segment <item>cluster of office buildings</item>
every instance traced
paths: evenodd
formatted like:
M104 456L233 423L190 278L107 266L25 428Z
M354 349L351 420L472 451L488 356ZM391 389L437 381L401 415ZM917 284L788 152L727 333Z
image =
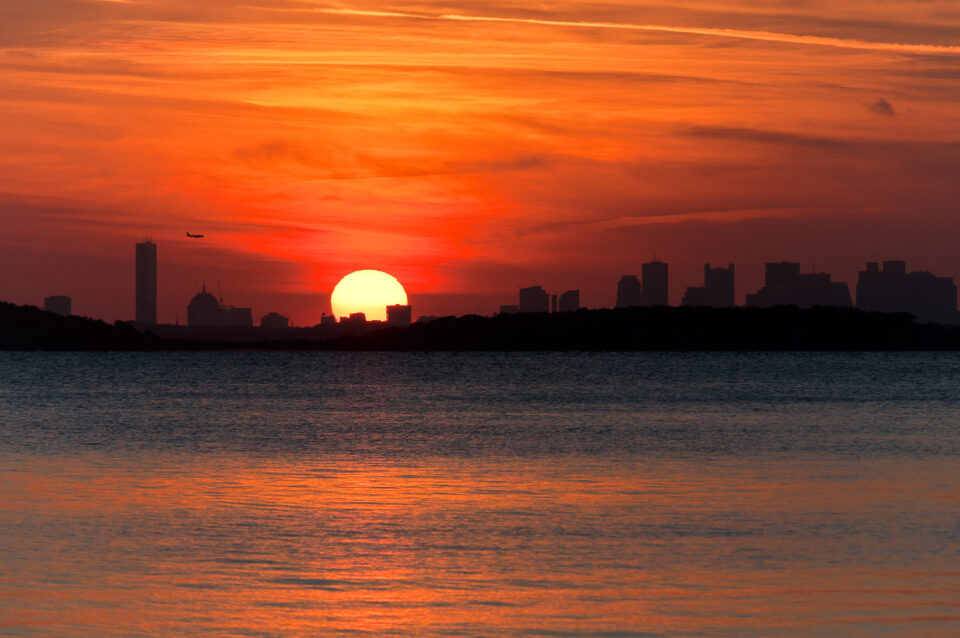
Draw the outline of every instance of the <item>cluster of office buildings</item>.
M801 273L799 262L777 262L765 264L765 284L755 293L746 295L746 307L796 306L802 309L819 306L856 307L862 310L895 313L910 313L921 322L960 323L957 311L957 287L951 277L939 277L927 271L908 272L904 261L886 261L881 264L870 261L858 277L855 305L846 283L833 281L829 273ZM641 266L642 279L634 275L625 275L618 280L615 307L669 306L669 265L655 260ZM735 306L735 264L714 268L708 262L704 267L703 285L687 287L680 305L723 308ZM541 286L520 288L518 305L505 305L500 307L500 314L519 312L567 312L579 309L579 291L570 291L561 296L558 304L556 296L550 297Z

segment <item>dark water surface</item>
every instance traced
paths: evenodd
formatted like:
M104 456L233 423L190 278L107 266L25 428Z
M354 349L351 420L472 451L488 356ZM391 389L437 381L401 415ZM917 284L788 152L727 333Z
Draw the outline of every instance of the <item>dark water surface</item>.
M960 629L960 354L610 354L178 353L146 354L0 353L0 635L7 636L381 636L602 636L693 635L768 636L958 635Z

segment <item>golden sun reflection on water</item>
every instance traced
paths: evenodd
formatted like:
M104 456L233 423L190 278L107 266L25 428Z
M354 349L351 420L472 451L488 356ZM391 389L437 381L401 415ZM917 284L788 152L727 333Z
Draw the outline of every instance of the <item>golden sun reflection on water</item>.
M184 455L121 461L91 454L59 457L3 456L0 481L0 633L42 635L216 634L329 635L364 633L375 635L590 635L621 632L728 632L740 635L844 635L873 632L945 634L960 621L957 562L944 559L956 550L957 486L950 460L846 461L793 460L774 463L623 458L477 459L427 458L403 464L342 458L279 460Z

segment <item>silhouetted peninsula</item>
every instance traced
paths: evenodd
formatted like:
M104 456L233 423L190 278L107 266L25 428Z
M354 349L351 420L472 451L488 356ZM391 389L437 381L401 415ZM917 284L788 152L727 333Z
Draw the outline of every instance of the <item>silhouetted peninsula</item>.
M149 333L140 333L131 325L119 322L113 325L97 320L76 316L64 316L57 313L45 311L33 306L20 306L0 301L0 349L7 350L143 350L161 348L165 343Z

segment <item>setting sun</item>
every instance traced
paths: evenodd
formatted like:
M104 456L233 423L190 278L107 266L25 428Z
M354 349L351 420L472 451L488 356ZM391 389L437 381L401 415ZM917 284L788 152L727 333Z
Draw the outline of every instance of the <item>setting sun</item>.
M332 292L331 303L333 314L339 318L358 312L363 312L368 320L386 320L386 305L408 304L406 292L400 282L390 274L375 270L362 270L350 273L341 279Z

